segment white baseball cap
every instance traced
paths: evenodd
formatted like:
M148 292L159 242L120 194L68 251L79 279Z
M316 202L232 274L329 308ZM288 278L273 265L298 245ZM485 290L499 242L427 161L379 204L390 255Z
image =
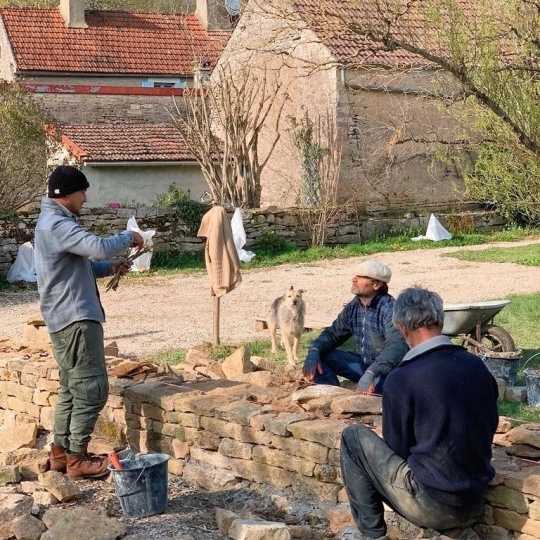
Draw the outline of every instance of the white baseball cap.
M390 281L392 273L389 267L382 263L376 261L368 260L370 261L365 261L358 266L356 273L357 276L367 277L386 283Z

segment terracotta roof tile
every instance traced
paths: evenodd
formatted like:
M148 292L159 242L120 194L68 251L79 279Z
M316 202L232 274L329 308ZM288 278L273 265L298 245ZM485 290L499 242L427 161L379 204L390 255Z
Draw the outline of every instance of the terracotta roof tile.
M206 31L194 15L166 15L155 13L136 13L86 10L85 14L88 29L67 28L58 9L14 8L5 8L0 11L15 57L18 71L45 71L78 73L178 75L193 74L193 62L200 60L207 61L214 66L230 34L226 31Z
M430 64L424 58L402 49L389 50L382 44L371 40L366 35L362 35L362 21L368 20L371 27L383 31L385 19L392 20L393 13L384 11L384 5L390 6L394 9L399 6L404 13L399 18L402 23L401 27L393 25L393 36L402 37L406 31L407 39L436 50L440 53L436 36L429 34L429 27L426 23L425 3L421 2L383 2L340 0L296 0L295 4L301 17L329 49L340 63L356 65L415 66L425 66ZM468 16L472 16L474 12L469 0L458 0L462 11Z
M132 125L118 124L116 125L64 125L59 128L66 146L71 149L76 156L83 161L116 162L134 161L139 162L145 162L196 161L194 157L184 144L176 128L170 124Z

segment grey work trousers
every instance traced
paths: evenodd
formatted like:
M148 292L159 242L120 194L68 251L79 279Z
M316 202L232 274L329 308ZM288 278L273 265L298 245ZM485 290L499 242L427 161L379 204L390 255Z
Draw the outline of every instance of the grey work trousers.
M65 448L75 453L85 453L99 414L107 402L109 388L105 362L103 335L103 329L100 323L92 321L81 321L72 324L57 332L50 334L53 352L59 366L60 384L54 419L54 444Z
M439 531L456 528L463 528L471 526L480 518L484 503L469 507L455 507L442 504L430 497L416 481L407 463L399 456L378 436L367 427L359 424L347 427L342 433L341 448L341 470L353 517L358 528L366 536L377 538L386 535L386 524L384 520L383 502L409 521L418 526Z

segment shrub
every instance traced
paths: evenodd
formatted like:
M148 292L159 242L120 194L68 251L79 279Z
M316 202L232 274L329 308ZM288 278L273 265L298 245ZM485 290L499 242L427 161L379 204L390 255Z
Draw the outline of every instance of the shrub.
M191 200L187 194L180 188L172 184L166 192L160 195L156 199L156 204L160 206L170 207L174 208L176 217L184 222L187 226L190 234L196 234L199 228L203 216L211 207L209 204Z
M278 235L273 231L269 229L262 230L262 232L257 242L258 251L268 255L273 255L290 251L295 248L282 237Z

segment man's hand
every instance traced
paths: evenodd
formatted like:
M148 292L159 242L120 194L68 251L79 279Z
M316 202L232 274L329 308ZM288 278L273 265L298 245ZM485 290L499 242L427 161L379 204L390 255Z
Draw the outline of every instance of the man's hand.
M137 248L140 249L144 247L145 241L142 236L138 233L134 231L129 231L132 236L132 240L131 247Z
M112 270L113 274L119 273L121 276L126 274L130 270L132 266L132 262L127 260L126 258L117 258L112 263Z
M360 394L372 394L374 390L375 386L375 374L368 370L364 374L360 379L357 386L356 392Z
M310 348L307 355L303 368L303 374L307 382L312 382L314 378L317 370L319 374L323 373L322 364L321 366L319 351L315 348Z

